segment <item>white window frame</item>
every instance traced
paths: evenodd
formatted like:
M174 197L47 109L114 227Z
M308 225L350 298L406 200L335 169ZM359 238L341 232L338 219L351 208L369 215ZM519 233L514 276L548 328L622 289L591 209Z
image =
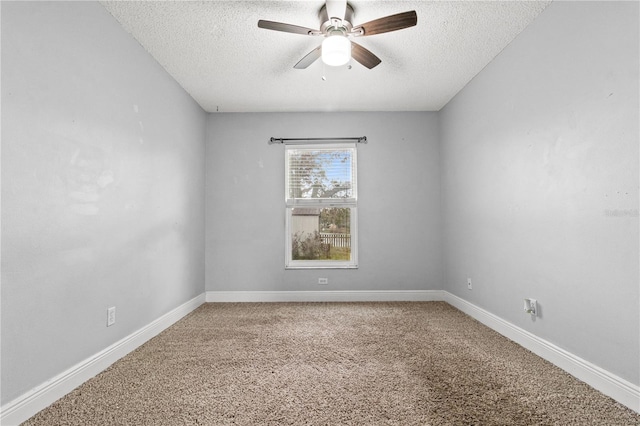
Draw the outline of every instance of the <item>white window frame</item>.
M285 269L354 269L358 268L357 188L357 147L355 143L340 144L334 143L332 144L292 145L285 145L285 264ZM289 198L289 151L293 150L346 149L352 150L353 178L352 184L353 198L335 198L315 199L307 198L301 199ZM350 208L350 260L292 260L292 234L291 230L293 208L314 208Z

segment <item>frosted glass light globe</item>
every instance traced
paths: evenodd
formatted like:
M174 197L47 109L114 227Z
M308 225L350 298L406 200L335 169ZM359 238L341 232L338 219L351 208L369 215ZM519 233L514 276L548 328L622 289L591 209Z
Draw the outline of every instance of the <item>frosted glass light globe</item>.
M331 35L322 42L322 59L324 63L330 66L338 66L345 65L351 58L351 42L343 35Z

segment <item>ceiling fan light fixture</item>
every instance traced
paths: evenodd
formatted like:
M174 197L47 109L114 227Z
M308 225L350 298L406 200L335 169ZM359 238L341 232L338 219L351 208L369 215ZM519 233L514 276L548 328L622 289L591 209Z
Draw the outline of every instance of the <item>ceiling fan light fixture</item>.
M341 34L336 34L334 35L330 35L325 38L322 43L322 59L325 64L331 66L342 66L349 62L351 58L351 43L347 37Z

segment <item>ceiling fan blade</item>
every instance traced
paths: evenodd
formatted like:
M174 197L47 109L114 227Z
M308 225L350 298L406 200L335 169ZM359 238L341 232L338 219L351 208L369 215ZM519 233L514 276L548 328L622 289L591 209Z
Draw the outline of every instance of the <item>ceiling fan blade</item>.
M336 18L342 21L345 17L347 4L347 0L326 0L326 9L327 15L329 19Z
M352 58L361 64L369 69L371 69L381 63L381 59L368 50L357 43L351 42L352 46Z
M301 59L294 67L296 69L304 69L311 65L314 62L321 57L321 46L318 46L318 47L310 52Z
M394 31L417 25L417 15L415 11L409 11L377 19L354 27L351 32L355 35L367 36Z
M260 28L278 31L306 35L318 35L322 33L318 30L314 30L309 28L284 23L262 20L258 20L258 27Z

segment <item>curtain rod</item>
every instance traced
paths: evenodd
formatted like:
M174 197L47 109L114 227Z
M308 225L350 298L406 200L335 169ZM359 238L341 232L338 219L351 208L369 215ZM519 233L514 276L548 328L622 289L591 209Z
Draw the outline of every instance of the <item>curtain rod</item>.
M323 138L277 138L271 137L268 144L293 144L302 142L311 143L334 142L346 142L367 143L367 139L366 135L361 137L345 137Z

